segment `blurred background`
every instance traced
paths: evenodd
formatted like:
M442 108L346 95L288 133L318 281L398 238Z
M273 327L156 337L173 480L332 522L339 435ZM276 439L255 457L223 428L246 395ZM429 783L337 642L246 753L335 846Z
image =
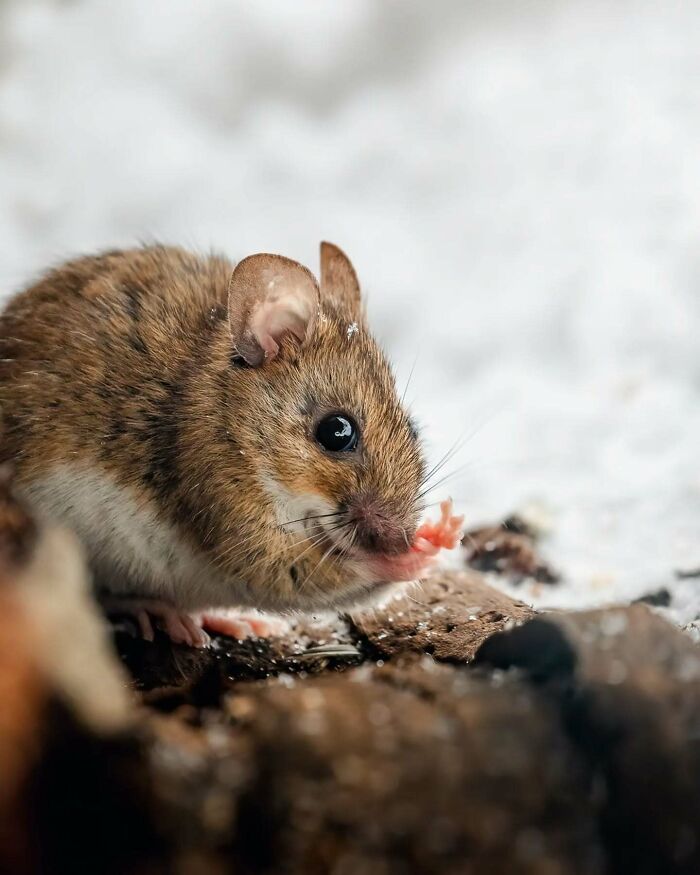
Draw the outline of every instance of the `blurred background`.
M363 282L373 324L396 366L401 388L414 368L407 395L435 459L462 438L467 439L447 470L466 466L434 495L452 494L470 522L495 521L514 510L533 509L552 526L545 553L566 575L557 588L520 590L525 599L570 606L607 601L673 585L675 617L685 623L700 613L700 582L674 583L674 569L700 566L700 250L700 3L634 0L432 0L313 2L209 0L0 0L0 290L4 298L47 266L76 253L155 239L241 257L260 250L284 253L317 269L319 240L328 238L348 251Z

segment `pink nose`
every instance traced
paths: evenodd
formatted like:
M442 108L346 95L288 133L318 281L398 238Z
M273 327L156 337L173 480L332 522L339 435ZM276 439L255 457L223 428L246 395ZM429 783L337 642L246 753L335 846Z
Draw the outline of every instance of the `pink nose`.
M384 554L398 554L406 552L409 548L412 532L407 532L397 519L378 501L372 497L358 496L352 502L349 508L349 517L355 525L357 545L368 551Z

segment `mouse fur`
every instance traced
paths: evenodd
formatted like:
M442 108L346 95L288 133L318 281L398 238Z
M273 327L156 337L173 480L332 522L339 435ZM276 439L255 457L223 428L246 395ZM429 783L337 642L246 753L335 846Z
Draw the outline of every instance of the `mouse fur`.
M255 256L236 265L220 255L200 256L175 247L154 246L107 252L63 263L10 301L0 319L0 406L2 414L2 459L14 464L17 489L40 517L71 527L83 541L98 591L114 596L159 598L187 612L234 605L281 612L348 607L383 592L391 583L392 558L409 551L420 513L424 460L416 430L398 398L391 369L368 329L355 273L347 257L333 244L322 244L320 285L306 268L280 256ZM348 411L359 425L361 440L353 454L328 454L313 437L319 418L333 411ZM376 528L374 540L357 545L359 519Z

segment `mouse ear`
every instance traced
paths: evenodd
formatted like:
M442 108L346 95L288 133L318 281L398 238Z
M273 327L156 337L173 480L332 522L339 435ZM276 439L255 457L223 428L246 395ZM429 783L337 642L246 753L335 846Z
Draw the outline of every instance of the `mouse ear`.
M361 298L359 282L355 271L349 259L340 248L330 242L321 242L320 247L321 273L321 295L323 300L330 300L353 315L359 316L361 312Z
M281 256L268 254L257 254L244 259L235 267L229 283L228 309L230 330L235 350L249 365L256 367L278 355L280 342L285 335L292 335L302 343L311 335L320 305L319 287L316 280L307 268L296 262Z

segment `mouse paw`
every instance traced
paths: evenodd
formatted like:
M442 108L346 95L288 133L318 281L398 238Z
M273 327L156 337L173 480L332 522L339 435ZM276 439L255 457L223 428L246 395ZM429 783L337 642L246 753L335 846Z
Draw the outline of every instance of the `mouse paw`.
M244 612L233 610L218 610L202 613L201 618L201 626L212 632L241 640L253 637L264 638L283 635L289 628L289 624L281 618L263 615L256 612Z
M172 642L200 648L208 646L210 639L198 621L190 615L179 610L169 603L156 599L124 598L112 598L102 601L106 614L113 616L126 615L134 617L143 638L148 641L153 641L155 636L154 625L166 633Z

